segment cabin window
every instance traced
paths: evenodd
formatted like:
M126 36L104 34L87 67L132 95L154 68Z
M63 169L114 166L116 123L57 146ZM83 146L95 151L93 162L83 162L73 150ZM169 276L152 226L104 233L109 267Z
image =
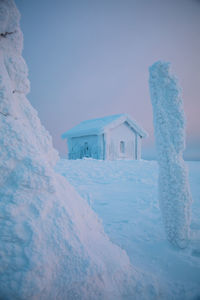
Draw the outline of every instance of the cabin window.
M120 153L125 153L125 142L124 141L120 141Z

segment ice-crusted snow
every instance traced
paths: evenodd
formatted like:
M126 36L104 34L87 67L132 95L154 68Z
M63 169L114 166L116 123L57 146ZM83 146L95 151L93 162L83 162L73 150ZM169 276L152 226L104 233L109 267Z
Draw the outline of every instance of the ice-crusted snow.
M193 200L191 226L191 242L187 248L180 250L171 246L167 241L162 222L162 218L157 196L158 188L158 164L154 161L104 161L88 159L71 161L62 159L58 163L55 168L59 173L63 174L76 189L88 202L101 218L106 232L114 243L118 244L121 248L125 249L132 263L140 270L144 270L149 278L153 275L157 278L158 284L161 291L159 300L197 300L200 296L200 202L200 187L199 183L200 173L200 162L186 162L189 167L189 178ZM151 291L149 288L149 299L151 296Z
M154 124L157 151L158 155L159 171L159 200L164 222L166 233L169 241L174 245L183 248L187 246L189 238L190 210L191 200L191 196L189 187L187 170L183 158L183 152L185 144L185 121L183 108L183 104L176 78L169 73L169 63L158 61L150 67L150 77L149 81L152 106L153 106Z
M58 158L57 152L53 149L51 138L46 130L41 124L36 112L26 98L29 88L29 82L27 78L27 67L21 55L23 39L19 26L19 20L20 16L13 0L0 0L0 7L0 298L5 300L22 299L50 300L77 299L155 299L157 295L156 287L151 279L144 281L144 277L141 272L135 270L131 265L128 257L124 251L110 241L96 215L91 209L85 200L81 198L65 178L55 172L53 168ZM151 290L151 298L147 289Z

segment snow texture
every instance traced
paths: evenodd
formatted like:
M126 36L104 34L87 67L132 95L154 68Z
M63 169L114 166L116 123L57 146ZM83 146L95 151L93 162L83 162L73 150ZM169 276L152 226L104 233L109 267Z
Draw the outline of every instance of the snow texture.
M27 78L27 67L21 55L23 43L23 38L19 26L20 15L13 0L0 0L0 299L9 300L18 299L22 300L33 299L49 300L78 299L151 299L145 289L151 288L152 294L152 299L156 299L157 293L152 282L143 286L143 275L132 267L126 253L117 246L112 243L104 232L102 225L85 200L81 198L64 177L56 173L53 168L58 158L57 152L53 149L51 138L46 130L41 124L36 112L27 100L26 95L29 91L29 82Z
M125 249L133 265L142 271L144 269L148 279L155 275L161 293L160 300L195 300L200 299L200 203L200 187L199 183L200 173L200 161L186 162L189 169L189 178L193 200L191 226L191 240L188 248L180 250L170 246L167 240L162 222L162 218L157 197L158 187L158 165L156 161L133 160L125 161L103 161L91 159L73 160L62 159L56 164L56 169L59 173L64 175L80 194L81 196L85 198L102 220L104 225L105 231L113 242ZM149 290L149 298L151 298L151 290Z
M188 245L189 238L190 212L191 198L189 186L187 170L183 158L183 152L185 145L185 122L183 106L183 102L180 93L180 88L178 87L177 80L174 76L169 73L170 64L165 62L158 61L150 67L150 77L149 81L151 100L153 108L154 122L154 127L159 167L159 200L167 236L168 239L171 244L177 247L184 248Z
M146 137L148 134L138 125L136 121L131 118L130 118L128 114L116 114L118 115L113 115L95 119L85 120L66 132L62 135L62 138L70 137L74 137L95 134L101 134L107 132L108 129L111 129L122 124L123 122L127 121L133 128L141 137Z

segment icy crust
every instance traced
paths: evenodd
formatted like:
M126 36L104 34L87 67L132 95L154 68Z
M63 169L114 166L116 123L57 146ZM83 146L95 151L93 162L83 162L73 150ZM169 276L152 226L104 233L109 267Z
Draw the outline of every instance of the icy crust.
M29 83L27 77L27 67L21 56L23 38L19 26L19 14L12 0L0 0L0 63L0 298L5 300L22 299L60 300L67 299L88 299L149 299L149 294L145 292L143 284L143 276L132 268L125 252L110 242L104 232L101 224L95 214L64 178L55 172L53 168L58 158L57 152L53 149L51 138L40 122L36 112L27 100L25 96L29 89ZM154 285L150 283L149 288L154 291ZM151 298L155 299L156 291ZM5 32L12 32L10 35Z
M20 160L26 157L34 158L38 156L38 158L46 157L45 159L50 165L54 166L58 158L58 154L52 147L52 140L49 134L41 124L36 112L27 100L24 94L27 91L26 86L23 90L23 81L17 76L10 76L8 72L8 68L5 67L5 63L3 59L3 51L0 54L0 67L1 71L0 78L0 121L1 125L0 130L1 137L0 142L1 149L0 154L0 163L1 167L6 166L6 168L10 165L10 161L14 159L16 160ZM0 175L0 183L2 177L5 180L3 172ZM11 52L9 61L12 65L12 55ZM13 85L19 89L14 93ZM9 70L13 69L11 66ZM18 81L18 84L15 82Z
M183 152L185 145L185 120L184 116L183 103L177 81L175 77L169 73L170 64L165 62L158 61L150 67L150 79L149 79L151 99L153 108L154 120L154 127L159 167L159 196L160 206L162 213L168 240L174 245L183 248L187 245L189 238L190 210L191 197L188 182L188 176L186 167L183 158Z
M0 290L2 299L119 299L123 299L128 295L135 295L136 281L143 278L131 270L128 258L125 253L115 246L109 241L96 217L89 208L62 176L54 176L51 170L35 164L35 177L33 173L25 181L21 175L20 188L13 185L14 178L20 176L14 173L7 188L1 189L1 219L5 218L1 224L1 257ZM30 164L28 160L18 171L27 175ZM29 180L39 185L33 189L34 196L30 195L31 191L27 185ZM143 292L143 287L141 283L136 287L141 289L141 295Z
M151 278L154 274L157 278L157 283L161 291L159 300L192 300L197 299L200 294L200 203L200 190L199 186L200 170L200 162L187 162L189 169L189 177L194 201L192 206L191 235L191 242L188 248L181 251L177 251L168 245L162 225L162 219L157 199L158 173L158 166L156 161L132 160L105 161L91 159L69 160L61 159L56 166L57 171L66 177L79 193L83 197L88 201L92 207L102 219L105 230L113 242L119 245L126 250L133 265L140 269L145 270L147 278Z

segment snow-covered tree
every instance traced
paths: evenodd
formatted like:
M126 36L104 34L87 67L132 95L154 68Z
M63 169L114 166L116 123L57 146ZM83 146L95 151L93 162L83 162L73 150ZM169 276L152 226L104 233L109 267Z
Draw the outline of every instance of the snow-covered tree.
M29 90L29 82L27 78L27 67L21 55L23 43L23 37L19 27L20 16L13 0L0 0L0 299L39 299L43 300L84 299L124 299L128 295L135 299L144 299L142 283L138 280L138 275L131 266L128 258L125 252L110 242L104 232L103 228L96 215L65 179L54 171L54 166L58 158L57 152L53 149L50 135L41 124L36 112L25 97Z
M170 243L180 248L183 248L187 246L189 239L190 211L191 197L188 181L188 176L187 171L183 157L183 152L185 145L185 120L180 88L178 86L177 79L169 73L170 63L159 61L150 66L150 80L149 78L151 100L153 108L154 126L159 168L159 201L167 237Z

